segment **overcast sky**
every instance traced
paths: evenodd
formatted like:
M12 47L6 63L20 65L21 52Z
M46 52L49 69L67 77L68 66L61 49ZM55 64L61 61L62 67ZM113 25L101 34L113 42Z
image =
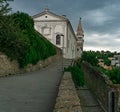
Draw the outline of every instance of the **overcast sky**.
M75 31L76 31L78 23L80 17L82 17L82 24L84 32L85 37L84 38L84 50L102 50L119 51L120 53L120 0L14 0L14 2L12 2L10 6L13 8L13 12L17 11L17 10L25 12L32 16L45 10L43 9L46 7L47 7L53 12L59 15L66 15L69 20L70 20L73 27Z

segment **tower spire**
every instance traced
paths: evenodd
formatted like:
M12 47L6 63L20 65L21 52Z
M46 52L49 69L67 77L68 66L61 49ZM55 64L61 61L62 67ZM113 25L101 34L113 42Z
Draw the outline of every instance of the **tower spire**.
M81 19L82 19L80 16L79 23L81 23Z
M82 18L80 16L79 23L77 29L77 36L80 35L80 36L84 36L84 33L82 28L81 21Z
M76 38L77 36L77 47L81 49L83 52L83 48L84 38L83 40L84 36L84 33L82 27L81 21L81 17L80 17L77 29Z

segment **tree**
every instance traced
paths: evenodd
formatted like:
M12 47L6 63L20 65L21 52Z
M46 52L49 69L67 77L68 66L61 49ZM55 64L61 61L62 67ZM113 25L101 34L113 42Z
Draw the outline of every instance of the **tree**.
M0 0L0 16L1 16L5 15L9 13L10 10L11 12L11 7L10 9L8 1L14 1L12 0Z
M44 37L34 30L34 22L32 18L27 14L20 12L19 12L12 14L9 13L11 9L10 7L9 9L9 5L8 1L13 1L11 0L0 0L0 52L2 52L7 55L10 59L13 59L18 60L20 67L23 67L30 63L35 64L40 60L42 60L48 58L48 57L56 54L56 49L48 40L43 38Z
M6 17L4 16L6 15L11 11L11 7L10 9L8 1L14 1L12 0L0 0L0 25L1 27L4 23L5 24Z
M105 59L104 60L105 65L110 66L111 65L111 61L107 58Z
M106 74L109 78L114 84L120 84L120 68L119 67L117 68L113 68L113 69L108 71Z
M10 9L8 1L14 1L12 0L0 0L0 31L2 34L6 31L3 29L7 29L5 27L9 26L7 25L11 23L11 19L8 17L8 13L11 11L11 7ZM1 33L0 35L1 37Z
M96 53L93 51L84 51L82 55L82 60L86 61L92 65L93 66L98 66L98 61Z

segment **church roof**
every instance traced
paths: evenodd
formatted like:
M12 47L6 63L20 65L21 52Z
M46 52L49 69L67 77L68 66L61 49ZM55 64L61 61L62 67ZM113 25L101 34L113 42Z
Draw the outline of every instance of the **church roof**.
M77 29L77 35L85 36L84 35L84 34L81 23L81 19L80 17L79 23Z
M66 17L65 15L61 16L56 14L52 12L47 8L45 8L44 11L33 16L31 17L35 18L39 17L43 15L48 14L59 18L63 20L69 21Z

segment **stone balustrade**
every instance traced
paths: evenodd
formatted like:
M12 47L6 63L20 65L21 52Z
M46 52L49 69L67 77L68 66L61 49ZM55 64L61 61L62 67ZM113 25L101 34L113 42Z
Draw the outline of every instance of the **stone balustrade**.
M106 75L101 72L97 68L93 67L89 64L86 62L85 61L82 65L82 66L84 73L87 87L91 90L96 97L103 108L105 112L120 112L120 85L116 84L118 85L113 84Z

